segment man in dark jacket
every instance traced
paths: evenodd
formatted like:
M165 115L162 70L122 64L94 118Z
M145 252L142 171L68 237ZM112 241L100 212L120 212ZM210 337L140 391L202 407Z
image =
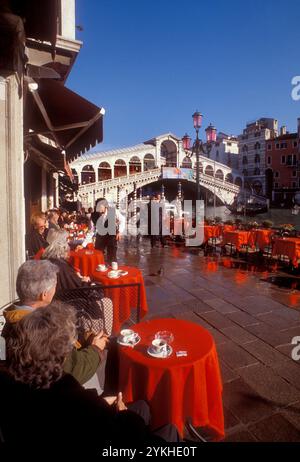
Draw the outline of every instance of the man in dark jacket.
M3 330L2 335L6 340L11 336L14 329L14 325L27 315L37 310L50 304L53 298L56 289L58 268L50 262L46 260L37 261L31 260L26 262L19 268L16 285L17 292L20 299L20 303L13 305L3 312L6 322ZM79 383L83 384L89 381L96 372L103 357L103 351L108 341L107 336L102 333L92 339L91 345L80 349L73 348L68 355L64 364L64 371L74 376Z

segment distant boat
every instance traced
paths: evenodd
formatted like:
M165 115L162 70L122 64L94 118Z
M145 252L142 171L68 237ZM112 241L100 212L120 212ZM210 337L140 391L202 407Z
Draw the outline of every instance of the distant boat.
M236 196L234 202L230 205L226 203L226 206L230 212L236 215L241 215L254 216L258 214L268 213L268 205L267 201L264 197L260 196L256 196L252 194L248 193L247 196L244 192L244 194Z

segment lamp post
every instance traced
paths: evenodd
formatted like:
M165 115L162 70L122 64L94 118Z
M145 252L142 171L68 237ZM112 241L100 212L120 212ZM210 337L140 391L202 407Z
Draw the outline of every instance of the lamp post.
M210 152L212 148L212 142L216 141L216 129L211 125L205 130L207 139L206 147L205 149L204 144L199 138L199 131L202 125L202 114L197 111L193 114L193 124L196 131L196 139L191 147L191 139L187 133L182 139L184 149L188 158L192 158L195 153L196 159L196 201L201 200L200 185L200 155L201 153L209 157Z

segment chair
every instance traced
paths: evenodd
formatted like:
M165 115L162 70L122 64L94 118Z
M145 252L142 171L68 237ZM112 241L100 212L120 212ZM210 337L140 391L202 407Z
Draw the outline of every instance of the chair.
M118 299L122 299L122 297L126 297L129 301L131 310L129 319L120 319L121 325L129 326L137 323L140 321L141 301L141 283L132 283L130 284L104 285L95 284L90 286L63 290L56 294L55 298L61 301L72 304L76 307L77 310L90 314L93 318L93 309L92 307L93 303L96 299L100 300L104 296L108 297L114 300L114 295L112 291L119 290L120 292ZM108 320L109 324L113 320Z

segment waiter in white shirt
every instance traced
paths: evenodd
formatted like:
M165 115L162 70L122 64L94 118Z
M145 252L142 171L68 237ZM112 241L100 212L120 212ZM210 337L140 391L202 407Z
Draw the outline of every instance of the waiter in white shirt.
M117 248L117 244L125 230L125 217L114 207L110 207L106 199L102 198L97 200L95 212L91 215L96 227L96 239L95 248L102 251L104 254L105 248L107 253L107 263L110 264L114 261L116 261Z

